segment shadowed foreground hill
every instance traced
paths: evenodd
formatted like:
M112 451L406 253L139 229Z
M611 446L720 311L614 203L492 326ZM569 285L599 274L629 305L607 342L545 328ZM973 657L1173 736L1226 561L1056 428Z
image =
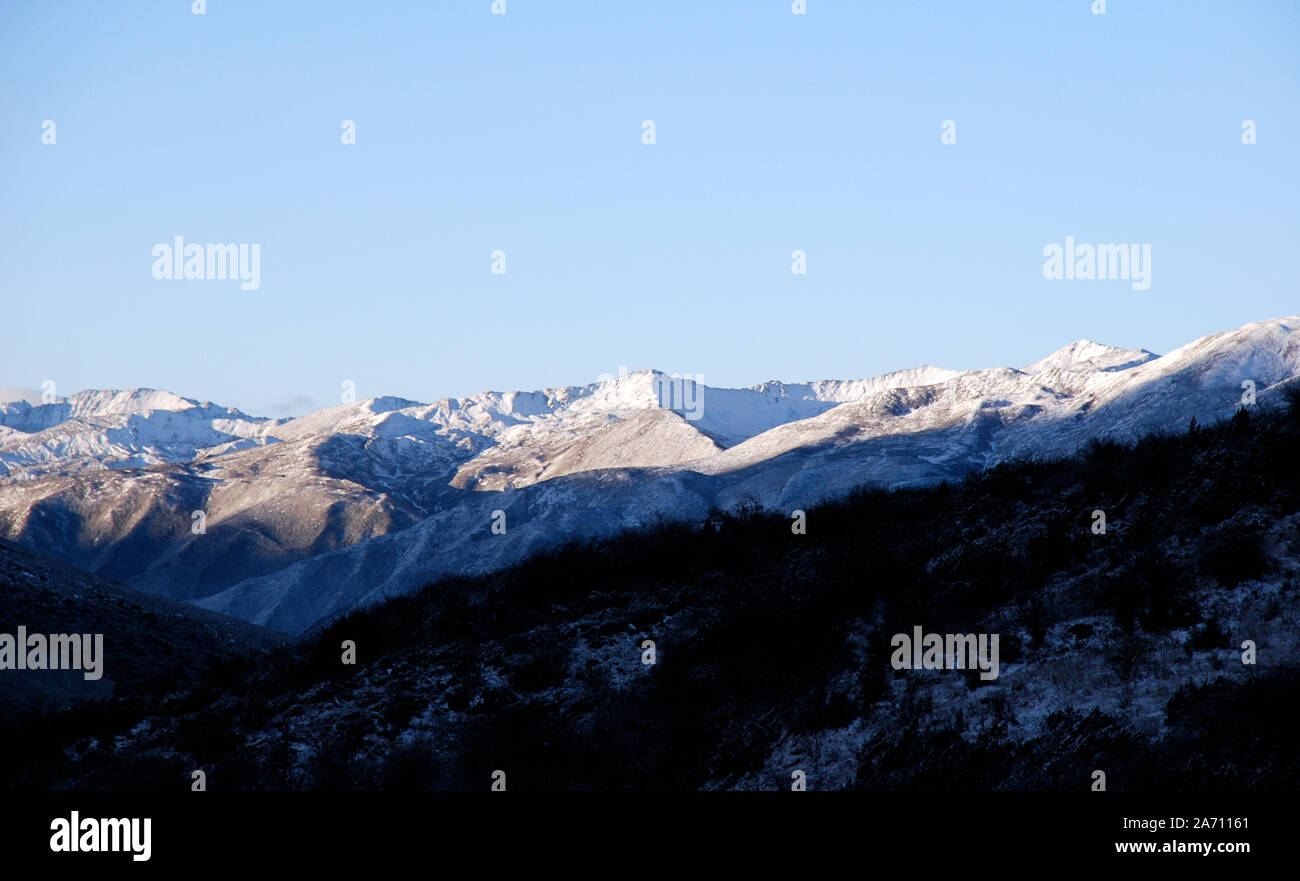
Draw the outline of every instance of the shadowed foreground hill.
M8 786L179 789L202 767L212 788L488 788L494 770L506 771L509 789L789 788L794 770L805 771L809 788L922 789L1089 789L1095 770L1105 771L1108 789L1294 790L1300 782L1300 742L1289 705L1300 686L1300 597L1300 404L1287 413L1258 411L1182 435L1149 437L1133 445L1095 444L1072 459L1005 464L953 486L886 492L871 489L807 512L807 535L792 534L790 513L743 509L694 527L679 524L560 550L491 576L448 580L332 623L286 655L208 677L196 687L151 703L120 696L91 714L54 715L17 732L5 774ZM925 632L1000 634L1000 676L986 683L973 671L897 671L890 665L891 635ZM344 640L355 641L358 664L340 663ZM1257 664L1242 664L1245 641L1254 642ZM656 664L643 664L646 639L655 641ZM1106 513L1106 533L1095 532L1096 510Z
M60 563L0 539L0 633L13 636L21 625L31 634L103 634L103 674L101 679L87 681L81 671L30 671L0 670L0 725L15 725L27 713L49 713L79 702L122 695L139 697L192 686L214 667L231 662L242 664L289 642L283 635L235 619L148 594Z

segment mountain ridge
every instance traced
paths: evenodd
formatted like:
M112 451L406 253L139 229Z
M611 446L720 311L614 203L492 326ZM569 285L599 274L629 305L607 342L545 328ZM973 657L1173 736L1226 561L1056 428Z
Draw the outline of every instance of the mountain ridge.
M264 420L227 409L128 410L150 395L101 393L114 413L80 412L67 426L0 435L0 535L131 585L293 633L358 604L414 589L436 575L488 572L563 540L671 519L692 519L751 500L786 512L870 483L902 487L938 483L1014 457L1063 455L1096 438L1126 438L1225 418L1242 405L1247 380L1265 406L1300 372L1300 316L1260 321L1193 341L1163 356L1078 340L1023 368L952 371L924 366L863 380L757 384L745 389L718 389L646 369L601 382L526 392L487 392L425 404L385 395L287 420ZM191 532L192 514L204 511L206 533ZM158 392L157 400L176 406L191 399ZM73 436L64 461L52 441ZM504 536L490 529L498 511L508 524ZM35 468L18 460L35 448ZM4 408L0 426L19 410Z

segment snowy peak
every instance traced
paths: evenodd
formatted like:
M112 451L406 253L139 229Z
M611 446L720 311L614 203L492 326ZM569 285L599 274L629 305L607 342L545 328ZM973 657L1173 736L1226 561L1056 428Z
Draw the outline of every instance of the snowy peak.
M185 398L163 390L140 388L131 390L86 390L52 403L34 405L24 400L0 405L0 477L35 478L47 473L87 471L115 467L139 467L161 463L192 461L208 448L219 447L226 451L267 442L267 432L277 421L252 417L234 409Z
M747 498L786 512L868 483L897 487L960 479L971 471L1017 457L1068 454L1094 438L1127 439L1230 417L1243 403L1243 388L1256 388L1260 407L1269 407L1300 374L1300 318L1283 318L1204 337L1163 356L1080 340L1027 367L958 371L925 366L866 379L760 383L747 388L721 388L647 369L586 385L480 394L423 404L397 397L371 398L286 421L266 420L155 390L84 392L48 406L23 402L0 406L0 535L63 555L135 585L295 632L371 598L414 590L441 572L487 571L570 539L665 520L697 518ZM494 538L486 526L498 510L510 512L509 539ZM206 510L208 533L196 541L184 512Z
M67 398L71 418L77 418L134 413L160 410L176 412L201 407L197 401L174 394L169 391L145 388L126 390L90 390L79 392Z
M1295 375L1299 319L1264 321L1198 340L1162 358L1145 349L1122 349L1082 338L1023 368L957 371L926 365L864 379L790 383L774 380L743 388L715 388L693 378L644 369L584 385L476 394L427 404L387 395L330 408L290 420L263 419L156 389L83 391L52 404L0 403L0 478L165 463L203 462L209 468L234 455L246 462L251 448L287 441L306 473L319 466L342 480L355 472L369 476L369 487L397 492L395 481L417 480L428 487L517 488L574 471L619 468L693 468L714 474L742 461L747 466L807 445L946 429L978 419L985 426L992 413L1007 424L1027 417L1040 425L1130 401L1143 389L1162 397L1165 378L1190 376L1216 400L1214 389L1253 378L1261 390Z
M1023 372L1032 375L1054 369L1076 372L1112 372L1126 370L1160 357L1145 349L1125 349L1108 346L1086 339L1081 339L1064 346L1045 358L1024 367Z
M94 420L99 418L158 412L179 413L193 410L207 417L247 421L267 421L250 417L236 409L219 407L209 402L202 403L164 390L137 388L128 390L85 390L50 403L34 404L21 400L0 404L0 424L20 431L33 432L44 430L70 420Z
M1237 329L1209 335L1182 346L1142 368L1144 374L1161 375L1185 374L1196 378L1200 384L1220 384L1236 385L1250 379L1261 390L1294 378L1300 369L1300 315L1251 323Z

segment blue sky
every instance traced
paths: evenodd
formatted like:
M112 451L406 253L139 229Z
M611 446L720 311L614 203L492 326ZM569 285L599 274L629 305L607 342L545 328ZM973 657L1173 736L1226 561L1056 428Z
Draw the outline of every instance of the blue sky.
M337 404L342 380L355 380L358 398L391 393L425 401L478 391L589 383L624 366L703 375L709 385L867 376L922 363L967 368L1027 363L1078 337L1163 352L1203 334L1300 311L1296 280L1300 80L1300 5L1292 2L1107 2L1107 15L1092 15L1089 1L896 3L808 0L807 15L792 16L788 0L507 1L507 15L491 15L491 0L421 3L209 2L203 17L178 0L148 3L5 2L0 8L0 384L34 388L53 378L61 395L85 388L153 386L273 416ZM179 234L188 242L259 243L262 285L252 292L226 280L155 281L151 248ZM1080 242L1152 244L1152 287L1135 292L1127 281L1044 280L1042 248L1070 235ZM807 252L807 275L790 273L793 250ZM356 121L356 145L341 144L342 120ZM1241 123L1255 120L1257 144L1241 144ZM495 249L506 251L506 275L490 273ZM942 121L956 122L956 144L941 144ZM656 121L656 144L640 142L644 119ZM56 122L56 144L41 143L44 120Z

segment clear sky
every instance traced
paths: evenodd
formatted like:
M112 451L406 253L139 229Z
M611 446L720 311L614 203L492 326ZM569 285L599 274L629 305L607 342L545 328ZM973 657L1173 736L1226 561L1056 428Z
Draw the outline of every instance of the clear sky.
M622 366L699 374L711 385L868 376L925 362L956 368L1025 364L1078 337L1162 352L1204 334L1300 311L1297 276L1300 137L1300 4L1290 1L1108 2L1106 15L1091 14L1091 0L912 2L807 0L807 15L792 15L789 0L506 0L507 15L492 15L490 2L208 2L205 16L191 14L190 2L0 2L0 30L0 385L57 389L157 387L271 416L338 404L341 381L354 380L358 398L389 393L426 401L452 394L588 383ZM245 292L235 280L154 280L152 247L180 235L189 243L259 243L261 287ZM1044 279L1043 247L1070 235L1080 242L1151 244L1151 283ZM791 273L793 250L806 252L807 275ZM356 122L356 144L341 144L342 121ZM943 120L955 121L956 144L941 144ZM1255 121L1257 144L1240 141L1245 119ZM655 144L642 144L642 120L655 121ZM490 272L496 249L506 251L506 274ZM55 144L42 143L43 121L55 121Z

